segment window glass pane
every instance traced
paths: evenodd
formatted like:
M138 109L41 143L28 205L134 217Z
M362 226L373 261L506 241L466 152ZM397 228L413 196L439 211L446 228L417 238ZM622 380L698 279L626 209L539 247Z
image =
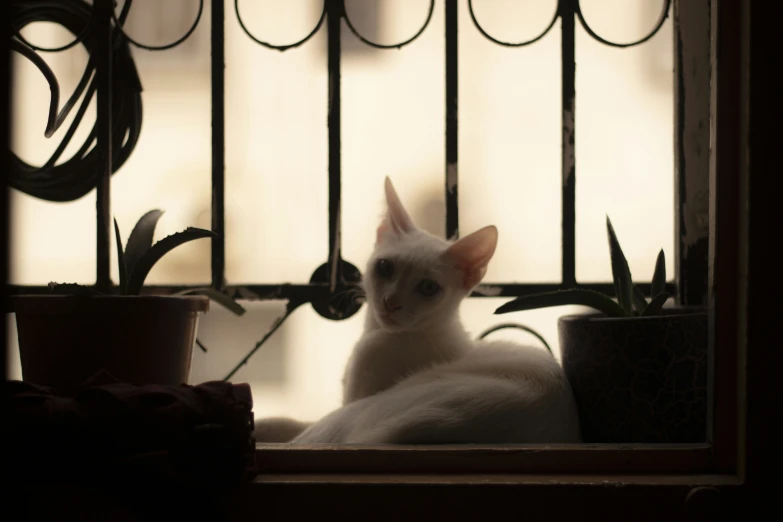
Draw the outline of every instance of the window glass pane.
M668 275L674 271L673 78L672 22L670 18L652 39L641 45L625 49L610 47L595 40L577 23L576 36L576 211L577 280L581 282L611 281L611 271L606 226L606 215L611 219L635 281L651 281L658 252L664 249ZM618 42L636 41L649 32L660 14L662 1L606 2L584 1L584 15L595 31L603 37Z
M11 221L10 240L10 268L9 279L11 283L44 285L52 281L74 282L90 284L95 282L96 266L95 193L91 192L78 200L66 203L57 203L41 200L15 190L10 190ZM49 85L37 67L18 53L10 53L13 72L11 111L11 149L23 161L32 166L39 167L46 163L59 145L73 121L76 110L71 111L70 115L51 138L44 137L49 108L50 92ZM56 76L60 86L62 106L78 84L88 62L88 55L83 46L79 45L62 52L45 54L45 60ZM46 47L59 47L73 41L73 35L60 26L49 23L35 23L28 25L21 34L34 45ZM95 116L95 100L93 99L73 137L57 163L61 164L72 157L88 138Z
M227 3L226 12L226 270L227 280L232 283L308 282L316 268L326 261L328 249L327 121L326 22L314 37L305 44L282 53L259 45L243 32ZM265 0L239 2L240 12L247 29L259 39L276 44L292 43L306 36L317 23L322 11L322 1L284 2Z

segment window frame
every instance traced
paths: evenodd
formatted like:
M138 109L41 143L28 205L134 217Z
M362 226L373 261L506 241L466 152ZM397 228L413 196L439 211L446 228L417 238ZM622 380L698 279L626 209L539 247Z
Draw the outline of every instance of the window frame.
M747 249L739 232L744 220L738 200L748 175L740 166L742 126L746 124L740 105L741 68L747 66L741 58L742 10L739 4L723 0L706 0L698 5L674 0L675 53L678 63L675 80L679 86L676 113L678 134L699 131L700 146L709 140L709 154L694 155L692 149L678 146L677 163L678 233L693 217L682 212L707 190L709 194L709 231L698 238L710 247L690 251L707 258L709 269L704 286L709 307L710 335L710 393L708 442L701 444L619 444L464 446L337 447L333 445L295 446L283 444L258 444L257 457L261 474L256 484L276 484L274 476L300 485L326 482L349 473L364 480L370 474L411 478L412 474L460 474L481 475L481 481L541 484L541 473L551 481L578 484L576 477L585 474L606 474L623 484L631 473L639 484L705 484L740 485L738 441L741 437L740 415L742 366L737 364L745 347L738 328L746 311L740 307L740 294L745 292L740 265ZM686 258L689 249L679 240L677 276L700 275L693 267L699 264ZM709 62L708 76L687 73L683 64L702 59ZM679 302L691 304L701 296L692 287L684 292L680 287ZM708 109L709 113L686 114L694 105ZM709 31L705 36L704 17L710 20ZM705 106L705 81L709 104ZM383 478L377 483L388 483L391 479ZM512 480L503 474L514 474Z
M769 8L730 0L710 0L686 14L681 9L686 2L675 0L675 50L681 60L676 74L683 74L683 64L701 57L709 60L708 121L709 154L705 157L683 148L678 148L678 209L709 191L709 235L699 239L708 243L707 252L696 248L696 255L708 255L707 302L709 306L711 367L710 435L706 444L680 445L601 444L520 446L461 448L457 447L339 448L333 446L293 447L276 444L259 445L257 459L261 473L255 481L232 499L244 513L256 511L262 498L265 510L283 505L289 511L295 498L306 498L314 504L294 508L294 512L312 512L327 506L336 513L362 516L393 494L395 516L417 512L435 498L440 501L433 512L441 516L489 516L524 507L553 519L599 509L604 519L625 519L630 511L637 518L654 520L721 513L729 517L763 487L764 471L775 470L764 448L750 446L755 441L770 448L771 406L757 406L753 416L748 416L748 391L753 388L757 402L765 381L780 364L765 364L780 359L779 350L748 351L766 340L771 324L761 319L753 324L748 313L754 303L761 312L763 286L752 287L748 277L751 263L771 265L761 223L754 238L749 219L751 209L770 216L770 206L750 203L750 155L752 140L748 98L750 86L750 11ZM708 47L683 48L683 31L703 31L695 17L708 14L710 22ZM693 101L686 86L678 90L677 127L680 133L695 130L700 121L687 118L682 111ZM771 115L758 115L753 129L770 131L777 123ZM758 148L754 156L772 166L773 149ZM779 404L780 390L763 389L766 403ZM774 83L767 71L767 83L757 80L770 102ZM753 46L754 57L772 54L774 46ZM697 170L684 171L684 154L691 154ZM757 131L755 141L775 142L767 133ZM754 177L754 186L764 184L771 185L770 177ZM678 228L695 218L678 214ZM687 272L687 262L677 266L678 277ZM756 200L769 196L770 192L755 190ZM751 237L758 254L749 259ZM643 514L638 512L640 500L646 502ZM691 87L702 96L704 85ZM688 299L680 286L680 301ZM746 366L750 353L755 364ZM694 101L704 107L704 99Z
M745 366L748 356L749 255L748 158L749 120L746 96L749 88L750 10L748 3L729 0L703 0L700 11L686 13L687 0L674 0L675 54L682 64L694 59L709 59L709 128L700 132L709 137L709 161L698 155L692 164L687 158L694 152L678 143L676 160L678 232L693 219L683 209L707 188L709 195L709 231L698 238L709 245L706 254L678 241L677 282L699 273L689 255L706 256L709 268L704 289L710 313L710 433L704 445L539 445L465 448L453 447L292 447L284 445L259 445L256 453L261 475L236 493L237 509L267 513L270 505L279 505L302 494L331 503L354 498L358 486L375 485L355 509L369 508L380 493L394 491L398 503L452 484L452 494L493 496L505 502L528 500L534 505L561 499L588 498L587 505L605 498L631 503L649 494L662 501L650 513L691 499L697 486L719 486L735 502L744 492L748 436L760 437L746 430L747 390L756 375L765 375L765 360L774 354L754 353L755 366ZM108 153L102 179L97 189L98 265L96 287L111 291L108 254L110 242L109 195L112 156ZM327 299L335 289L340 250L327 264L330 279L316 285L251 285L260 298L295 299ZM218 52L219 60L213 60L213 122L222 120L224 94L222 80L224 0L212 0L212 52ZM98 147L110 148L110 53L99 46L97 60L109 67L98 67ZM687 118L687 111L703 102L703 94L695 101L687 82L703 82L705 78L689 78L681 64L675 78L678 96L675 135L683 134L699 121ZM213 182L216 186L213 230L223 232L224 139L221 122L213 136ZM226 291L223 276L225 246L222 237L213 243L213 286ZM702 29L697 20L706 13L710 16L709 46L681 47L694 32ZM696 303L704 292L677 284L680 303ZM96 0L96 16L106 23L100 36L108 42L108 0ZM45 292L46 288L9 286L10 293ZM171 293L184 287L147 287L148 293ZM517 295L541 285L521 285L504 295ZM340 26L340 15L327 15L327 25ZM339 189L339 163L336 178L330 177L330 189ZM553 505L554 511L576 509L573 505ZM595 489L595 485L624 485L629 487ZM456 232L456 221L447 219L447 227ZM494 486L529 485L521 490ZM755 430L760 430L765 422L756 420ZM338 52L330 47L329 60ZM457 0L445 0L447 9ZM294 511L307 508L293 503ZM610 285L599 285L602 290L610 291ZM475 487L466 494L464 486ZM339 196L332 204L339 208Z

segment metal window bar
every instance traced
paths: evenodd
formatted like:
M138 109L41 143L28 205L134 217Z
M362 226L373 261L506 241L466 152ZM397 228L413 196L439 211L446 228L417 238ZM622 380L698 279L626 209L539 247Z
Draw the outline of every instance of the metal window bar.
M226 287L225 278L225 24L226 0L211 0L212 229L219 237L212 240L211 263L212 286L234 298L288 301L287 311L234 371L243 364L298 306L309 302L322 317L339 321L352 316L362 304L345 297L361 277L359 270L341 257L341 35L342 21L364 44L383 49L401 48L417 39L429 26L436 0L430 0L427 19L415 35L406 41L388 45L370 41L356 30L342 0L324 0L322 13L316 26L304 38L291 44L277 45L266 42L253 35L244 24L238 0L233 0L236 20L247 36L257 43L272 50L282 51L302 45L318 32L326 19L328 47L328 136L329 242L326 262L315 270L308 284L248 284ZM562 282L552 284L484 283L470 297L510 297L575 287L596 290L614 296L612 283L580 284L576 281L575 223L575 192L576 176L575 153L575 29L577 20L591 37L611 47L624 48L644 43L658 32L669 15L672 0L662 0L662 12L653 30L638 41L621 44L604 39L591 28L583 15L579 0L559 0L552 20L542 33L527 41L509 42L496 39L484 29L474 13L473 0L466 0L473 28L495 44L512 47L532 45L550 32L559 18L561 22L562 96L562 193ZM102 291L112 291L109 260L110 238L110 179L112 168L112 27L133 45L151 49L131 39L121 31L121 22L113 12L113 0L94 0L92 29L95 33L98 86L97 125L97 147L102 155L102 171L97 187L97 263L96 286ZM459 238L458 173L458 0L445 0L445 147L446 238ZM700 45L684 45L677 22L681 1L675 0L675 89L677 101L676 153L677 231L681 233L691 217L685 207L701 194L686 193L686 187L706 187L706 170L698 166L685 170L684 134L693 131L695 123L686 118L683 85L689 81L698 82L700 78L687 78L682 64ZM700 304L706 301L706 252L700 251L707 238L705 233L699 235L688 259L688 245L678 238L676 282L667 284L667 290L676 295L681 304ZM171 294L194 286L150 285L144 288L148 294ZM12 286L10 293L46 293L48 287ZM174 43L153 49L161 50L173 47L185 40L197 26L203 7L202 0L196 21L187 34ZM649 296L650 283L637 285ZM132 0L127 0L123 10L130 8Z
M211 252L211 262L212 286L217 290L223 290L225 285L225 130L225 26L223 1L217 0L211 0L211 103L212 117L211 121L212 131L211 142L212 150L211 159L212 193L211 210L212 230L219 236L212 239Z
M96 111L97 147L103 163L99 181L96 190L96 247L97 252L96 267L96 285L100 291L108 291L112 285L110 271L111 223L110 200L110 180L113 170L112 157L112 54L111 50L113 45L111 28L114 4L109 0L95 0L93 10L95 21L96 43L95 47L97 62L96 69L97 83L97 106Z

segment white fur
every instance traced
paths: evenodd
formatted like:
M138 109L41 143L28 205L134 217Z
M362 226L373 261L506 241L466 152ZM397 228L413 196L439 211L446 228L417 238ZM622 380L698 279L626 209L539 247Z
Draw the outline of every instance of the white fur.
M549 354L541 350L503 342L481 343L453 362L438 365L414 375L384 391L352 402L326 416L294 439L293 443L418 444L579 442L579 424L571 391L558 364Z
M408 216L387 177L385 186L388 212L378 229L376 246L366 268L364 284L368 308L365 328L347 364L344 380L344 406L303 431L293 442L379 444L573 442L579 441L579 424L571 389L559 365L550 354L539 349L503 342L473 342L459 320L459 304L482 279L497 244L496 227L486 227L451 244L416 228ZM441 287L435 295L423 295L419 287L426 278ZM393 267L391 275L378 268L381 260Z

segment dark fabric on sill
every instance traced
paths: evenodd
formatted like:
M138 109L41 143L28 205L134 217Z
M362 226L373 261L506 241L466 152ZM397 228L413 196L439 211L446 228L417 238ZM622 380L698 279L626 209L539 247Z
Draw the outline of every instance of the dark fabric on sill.
M88 380L74 397L59 396L55 390L20 381L9 381L4 384L8 415L3 419L4 445L6 468L14 479L52 480L55 475L60 480L96 483L103 481L143 481L148 484L161 483L222 489L252 479L257 473L254 456L252 397L248 385L219 382L174 386L152 385L136 386L118 381L102 370Z

